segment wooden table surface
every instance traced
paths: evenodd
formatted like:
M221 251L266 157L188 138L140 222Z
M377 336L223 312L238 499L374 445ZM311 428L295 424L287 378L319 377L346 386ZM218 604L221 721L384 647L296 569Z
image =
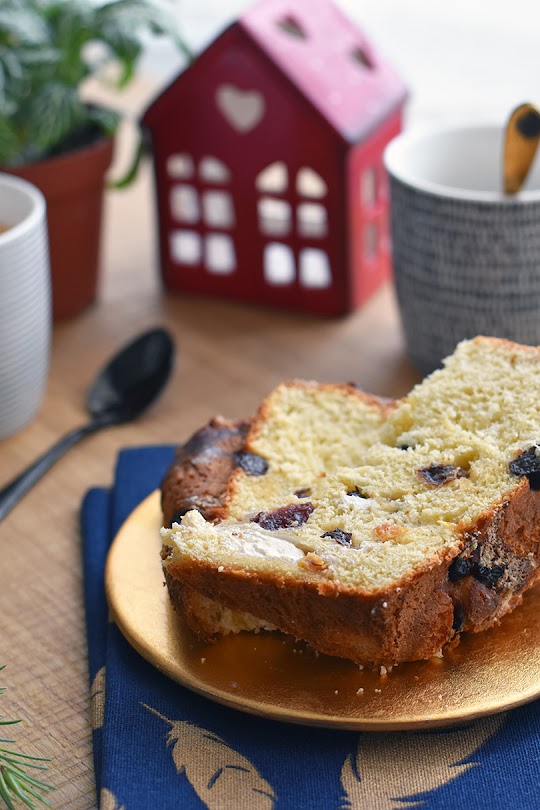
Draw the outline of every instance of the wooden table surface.
M46 476L0 526L0 613L1 663L9 664L0 681L10 688L2 700L2 715L17 715L25 721L14 730L21 747L52 759L48 779L57 787L52 799L55 808L95 808L82 589L81 544L78 520L81 498L90 486L111 484L116 455L121 447L145 444L179 442L217 412L235 418L253 413L260 399L280 380L293 377L331 381L355 381L366 390L386 396L401 396L419 379L406 359L392 288L381 289L360 311L343 319L329 320L210 300L168 296L161 291L158 273L151 170L146 164L131 189L107 194L101 283L98 303L81 316L54 328L50 375L43 405L37 417L17 435L0 443L0 475L5 482L64 432L85 421L84 396L95 373L114 350L143 329L160 324L172 331L179 351L174 376L158 403L136 423L102 432L76 447ZM133 133L126 127L121 135L120 155L127 156Z

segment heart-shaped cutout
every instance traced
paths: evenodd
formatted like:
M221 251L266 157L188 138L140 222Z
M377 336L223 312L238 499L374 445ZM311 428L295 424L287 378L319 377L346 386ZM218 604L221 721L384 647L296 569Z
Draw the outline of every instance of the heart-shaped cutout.
M254 90L245 91L229 83L218 87L216 94L216 102L219 109L229 124L238 131L244 133L248 132L255 128L262 118L265 110L265 102L262 94Z

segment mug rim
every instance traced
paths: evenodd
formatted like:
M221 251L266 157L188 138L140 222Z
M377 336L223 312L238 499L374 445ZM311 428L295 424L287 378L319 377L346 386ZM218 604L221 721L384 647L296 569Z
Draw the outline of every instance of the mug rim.
M416 145L429 138L443 135L487 130L502 133L504 126L493 121L482 121L474 123L465 123L443 124L404 131L395 137L386 147L383 154L383 160L386 170L391 177L418 191L455 200L496 204L501 205L523 205L540 202L540 189L525 189L515 194L506 194L502 191L476 190L453 186L418 177L403 164L402 157L403 151L412 145Z
M46 209L46 203L45 198L41 191L34 185L28 181L9 174L0 172L0 187L12 188L26 195L29 199L32 207L28 215L22 221L10 226L0 234L0 248L12 241L17 239L29 231L43 219Z

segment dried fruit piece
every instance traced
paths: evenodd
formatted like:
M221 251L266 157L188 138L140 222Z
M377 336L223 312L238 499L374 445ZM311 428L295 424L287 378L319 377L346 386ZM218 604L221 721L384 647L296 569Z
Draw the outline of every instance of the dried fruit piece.
M298 561L298 565L303 568L307 570L325 570L328 566L327 562L319 555L313 552L308 552L305 556Z
M407 532L407 528L401 527L394 523L385 523L376 527L373 531L381 540L385 541L391 539L395 539L401 536Z
M339 528L337 528L330 531L325 532L321 537L322 538L329 537L335 540L339 544L344 546L351 545L352 537L352 533L343 530Z
M273 531L286 528L297 527L306 522L311 514L314 510L313 504L310 502L299 504L291 504L281 507L271 512L260 512L250 520L256 523L265 529Z
M301 498L307 497L311 495L311 488L307 487L297 489L294 493L296 497Z
M459 580L470 574L472 571L474 563L470 558L456 557L452 562L449 568L448 575L450 581L454 582Z
M418 476L424 480L428 484L432 486L440 486L462 477L468 477L469 473L463 467L455 465L433 465L418 471Z
M256 454L246 451L241 451L234 453L234 460L236 465L241 467L247 475L256 476L260 476L265 474L268 469L268 462L262 457Z
M473 572L474 577L481 583L490 588L495 588L505 571L505 566L502 564L497 564L489 566L478 562L474 567Z
M358 487L359 486L355 486L355 488L356 489L347 491L347 496L359 497L360 498L366 499L369 497L361 491Z
M520 453L518 457L509 464L510 472L518 476L527 476L532 490L536 490L540 489L540 457L536 455L537 446L533 445L532 447Z

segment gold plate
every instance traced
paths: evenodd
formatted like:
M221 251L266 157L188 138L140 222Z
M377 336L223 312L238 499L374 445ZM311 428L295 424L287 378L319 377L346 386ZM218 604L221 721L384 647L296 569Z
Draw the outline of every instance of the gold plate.
M159 529L161 524L160 499L157 491L140 504L123 525L110 548L106 569L106 591L116 624L133 647L156 668L183 685L215 701L249 713L288 722L353 730L396 730L451 725L515 707L540 696L540 588L530 590L521 606L503 620L500 626L479 634L466 634L459 645L442 658L400 665L384 676L361 669L349 661L316 654L310 647L278 633L242 634L224 637L212 645L199 642L170 606L161 570Z

